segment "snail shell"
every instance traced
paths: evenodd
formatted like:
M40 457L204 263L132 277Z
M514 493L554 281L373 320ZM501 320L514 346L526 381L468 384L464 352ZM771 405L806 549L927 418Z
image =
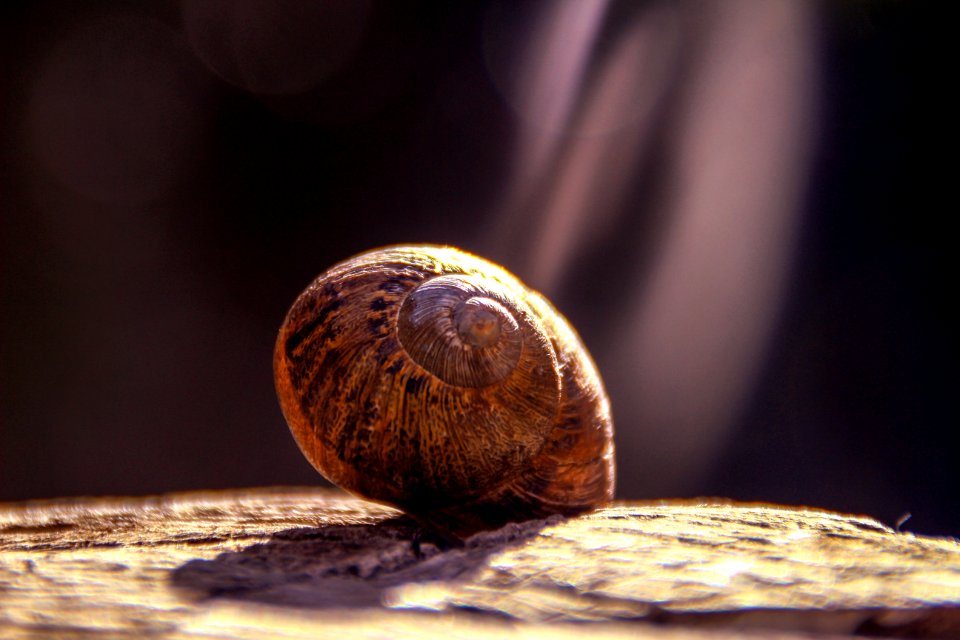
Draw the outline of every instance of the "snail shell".
M433 526L461 535L516 520L581 512L611 499L614 481L612 426L608 399L592 360L570 325L546 300L501 267L454 248L431 246L396 246L363 253L337 265L315 279L295 301L280 330L274 353L275 382L282 410L297 443L311 464L330 481L352 493L401 508Z

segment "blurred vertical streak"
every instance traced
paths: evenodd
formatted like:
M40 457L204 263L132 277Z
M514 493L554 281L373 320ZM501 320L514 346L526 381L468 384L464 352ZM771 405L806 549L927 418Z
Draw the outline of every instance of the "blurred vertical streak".
M488 19L486 45L491 77L518 116L510 173L486 244L489 254L515 267L534 286L551 293L559 289L570 266L588 247L599 247L622 216L620 209L655 129L653 122L672 83L682 48L680 22L684 12L673 3L653 3L641 6L602 0L595 2L557 2L537 5L520 45L509 46L513 39L498 32L510 30ZM523 22L511 14L510 29ZM514 65L518 69L512 74L504 65ZM516 77L514 84L504 82L504 77Z
M555 2L544 6L525 45L526 51L516 58L522 60L516 81L503 89L526 125L520 131L512 159L513 171L509 178L504 208L509 212L522 209L548 171L563 140L581 93L592 51L602 26L609 0L598 0L594 2ZM508 227L513 216L501 215L499 221L507 223L499 229L498 243L513 232Z
M807 177L814 120L815 71L814 8L801 0L757 3L745 0L650 4L639 7L604 3L587 20L583 3L546 4L522 62L516 107L520 115L512 182L505 192L491 241L532 285L553 296L570 284L572 266L605 247L622 246L629 257L615 281L595 282L596 290L620 290L621 308L607 344L591 344L610 388L618 427L621 483L631 495L676 494L692 488L706 475L754 382L776 319L793 254L801 198ZM557 46L576 18L585 24L566 48ZM635 185L653 176L655 186L640 194ZM618 242L625 230L646 235Z
M666 86L670 62L676 54L676 12L669 7L655 6L641 19L635 20L626 27L590 83L571 136L556 164L555 172L545 194L530 253L530 279L540 287L549 290L556 288L578 253L587 245L596 246L611 230L649 137L654 109Z
M697 486L710 469L754 384L779 311L794 250L804 187L808 177L815 103L814 23L811 4L799 0L758 3L748 0L713 2L704 16L703 46L690 71L689 86L670 148L669 185L664 202L666 225L650 272L634 282L633 304L624 316L619 334L624 341L606 353L618 412L629 420L620 422L620 438L630 457L622 462L621 477L650 494L680 493Z

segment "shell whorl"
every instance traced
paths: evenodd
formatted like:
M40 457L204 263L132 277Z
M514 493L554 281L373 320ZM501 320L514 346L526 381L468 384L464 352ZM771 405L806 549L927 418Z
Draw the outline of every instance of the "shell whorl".
M510 308L512 303L494 282L484 282L475 276L452 275L436 277L421 284L408 295L401 306L397 326L399 340L409 355L422 367L448 384L465 387L481 387L500 382L511 374L518 364L524 347L524 332Z

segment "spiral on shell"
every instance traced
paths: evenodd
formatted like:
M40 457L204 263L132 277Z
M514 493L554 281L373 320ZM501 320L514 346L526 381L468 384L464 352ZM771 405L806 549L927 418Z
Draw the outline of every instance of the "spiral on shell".
M553 513L574 514L594 507L612 498L614 479L612 424L607 396L590 356L569 324L546 300L499 266L454 248L421 245L390 247L360 254L320 274L294 302L280 330L273 357L276 387L283 413L300 448L316 469L333 483L357 495L398 507L426 522L459 535Z

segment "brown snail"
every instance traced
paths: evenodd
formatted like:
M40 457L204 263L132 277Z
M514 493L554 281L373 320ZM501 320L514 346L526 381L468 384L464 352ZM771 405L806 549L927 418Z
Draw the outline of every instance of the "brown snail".
M515 276L488 261L453 248L434 246L395 246L360 254L339 264L317 277L292 305L279 332L274 355L275 384L283 413L303 453L318 471L336 485L360 496L395 506L440 529L462 535L510 521L581 512L611 499L614 485L614 451L608 398L591 358L566 320L539 294L526 288Z

